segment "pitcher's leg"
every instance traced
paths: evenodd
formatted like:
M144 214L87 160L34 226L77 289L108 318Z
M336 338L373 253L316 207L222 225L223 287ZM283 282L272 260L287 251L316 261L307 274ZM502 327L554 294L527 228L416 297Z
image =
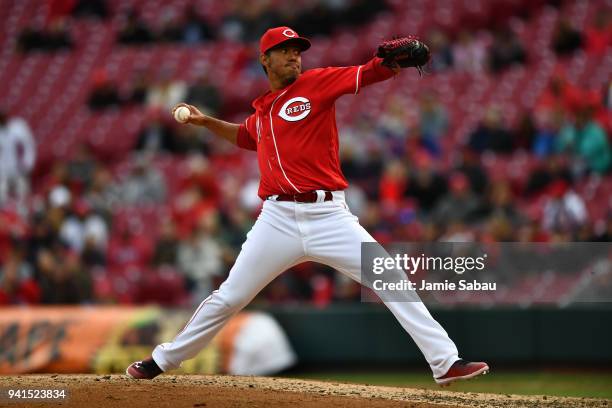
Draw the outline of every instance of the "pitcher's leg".
M219 288L203 301L185 326L171 342L158 345L153 352L152 357L162 370L165 371L179 367L182 361L192 358L209 343L231 317L245 306L272 280L282 272L299 261L303 256L303 249L301 241L297 236L281 230L259 219L249 233L240 253L228 277Z
M370 234L359 224L357 219L347 210L340 210L328 219L319 221L311 226L311 234L306 245L307 255L312 259L332 267L361 283L361 242L376 242ZM384 302L400 323L413 339L425 357L432 370L434 377L439 377L445 374L453 363L458 359L458 352L454 343L443 328L431 315L422 302Z

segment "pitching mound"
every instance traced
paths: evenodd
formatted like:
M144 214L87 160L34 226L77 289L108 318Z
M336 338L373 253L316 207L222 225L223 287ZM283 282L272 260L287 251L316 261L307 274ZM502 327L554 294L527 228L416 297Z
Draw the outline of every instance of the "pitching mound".
M597 399L467 393L333 383L275 378L224 376L180 376L164 375L152 381L136 381L121 375L25 375L0 377L0 388L7 389L67 389L70 395L65 401L43 402L26 401L26 405L7 403L5 395L0 400L0 406L22 406L47 408L51 406L74 407L120 407L141 408L164 407L292 407L411 407L415 408L442 407L607 407L609 401Z

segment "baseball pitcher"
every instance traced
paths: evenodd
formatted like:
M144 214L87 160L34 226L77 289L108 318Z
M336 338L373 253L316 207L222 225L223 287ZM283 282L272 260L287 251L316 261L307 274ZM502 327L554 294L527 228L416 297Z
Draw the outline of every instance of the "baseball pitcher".
M374 58L361 66L318 68L301 73L301 54L310 48L310 42L288 27L277 27L267 31L260 39L260 61L268 77L270 90L253 101L254 112L241 124L228 123L203 114L192 105L178 104L172 112L183 107L189 109L187 118L180 121L204 127L241 148L256 151L261 178L258 194L264 202L263 208L225 282L201 303L189 321L172 341L158 345L149 358L131 364L126 371L128 376L138 379L152 379L163 372L177 368L183 361L194 357L219 331L227 321L244 307L271 281L288 268L308 260L327 264L361 283L361 242L376 242L352 214L346 204L343 190L347 188L347 182L341 171L338 150L338 135L335 117L335 101L342 95L359 93L362 88L389 79L407 67L416 67L420 72L431 56L426 45L412 37L394 39L380 45ZM422 302L384 302L421 350L430 366L436 383L446 384L459 379L471 378L487 372L490 368L483 362L474 363L459 358L456 346L439 323L434 320Z

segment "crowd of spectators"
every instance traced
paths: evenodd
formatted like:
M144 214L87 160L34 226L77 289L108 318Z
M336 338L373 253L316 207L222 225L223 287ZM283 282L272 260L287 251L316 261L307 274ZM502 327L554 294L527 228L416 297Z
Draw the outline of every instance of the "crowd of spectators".
M135 105L146 106L147 121L137 136L129 164L100 161L93 146L80 144L67 162L56 162L49 173L36 182L35 193L27 195L28 209L6 197L0 207L0 304L168 301L173 304L200 301L226 276L255 218L260 204L255 196L257 180L246 171L218 174L210 165L214 148L197 128L174 124L166 113L173 104L186 100L215 116L224 107L221 93L204 74L195 84L183 83L162 72L158 79L138 71L129 89L121 92L104 70L95 71L92 90L88 103L91 110L120 109ZM340 131L342 170L352 185L347 191L349 205L362 224L378 241L513 241L532 242L612 240L612 213L601 219L594 219L579 188L589 181L609 184L612 161L610 142L610 87L602 89L580 89L559 71L539 97L533 112L524 112L517 123L506 123L499 106L485 108L480 123L469 131L448 162L443 155L445 139L453 124L441 96L435 90L423 91L414 117L399 100L389 97L383 114L376 118L361 114ZM304 35L324 34L329 19L351 25L364 22L372 13L384 7L384 2L354 1L348 11L323 0L293 13L289 8L273 9L265 2L238 2L218 27L211 26L190 8L184 17L164 16L160 32L149 27L134 13L129 13L117 39L128 44L156 41L184 41L188 43L219 38L242 40L259 37L255 34L282 18ZM508 25L485 31L460 31L454 35L433 29L427 37L433 51L432 74L449 69L492 76L514 64L530 64L523 44ZM270 302L308 301L322 306L332 301L358 301L360 286L328 267L303 263L275 280L264 290L261 299ZM609 43L609 13L600 13L594 26L581 33L563 19L556 28L550 49L562 57L582 49L589 55L601 55ZM522 154L537 165L524 169L524 177L518 180L490 171L486 160L508 160ZM74 2L71 12L108 19L109 13L104 2ZM19 123L20 140L32 140L26 124L0 114L0 145L7 142L9 123ZM181 171L171 174L159 168L158 159L179 156ZM35 157L32 143L29 155L21 155L21 180L27 180ZM177 290L180 295L168 298L140 283L150 276L158 277L158 292ZM179 286L163 286L167 276L178 278Z
M131 9L119 12L121 22L116 34L116 39L119 44L130 46L164 43L180 43L191 45L218 40L241 42L252 42L259 38L268 27L282 25L289 25L304 35L330 35L333 29L361 25L373 18L379 12L389 8L384 0L329 1L325 0L311 1L302 4L286 3L279 5L269 1L238 0L227 3L225 12L220 21L212 21L206 17L192 4L185 8L181 14L168 10L162 12L157 23L152 24L143 19L138 11ZM66 23L71 18L95 18L106 20L113 14L104 0L51 0L50 5L50 19L41 27L28 27L19 35L18 46L22 52L29 52L34 50L51 51L70 48L74 45Z
M73 41L68 30L66 20L62 18L57 18L47 27L31 27L24 30L20 35L17 41L17 46L19 50L25 53L36 51L51 52L63 50L70 50L73 46Z

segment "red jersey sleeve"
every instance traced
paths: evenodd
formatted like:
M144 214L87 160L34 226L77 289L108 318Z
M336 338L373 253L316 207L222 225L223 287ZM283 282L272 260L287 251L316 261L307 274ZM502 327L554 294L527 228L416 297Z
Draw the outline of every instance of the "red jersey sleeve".
M367 86L371 84L385 80L392 77L394 73L390 68L383 66L381 58L375 57L363 65L344 67L332 67L319 69L316 76L319 87L327 95L335 99L345 94L357 94L363 86Z
M256 119L256 115L252 113L240 126L238 130L237 138L236 143L238 147L249 150L256 151L257 149L257 143L256 134L257 134L255 126Z

